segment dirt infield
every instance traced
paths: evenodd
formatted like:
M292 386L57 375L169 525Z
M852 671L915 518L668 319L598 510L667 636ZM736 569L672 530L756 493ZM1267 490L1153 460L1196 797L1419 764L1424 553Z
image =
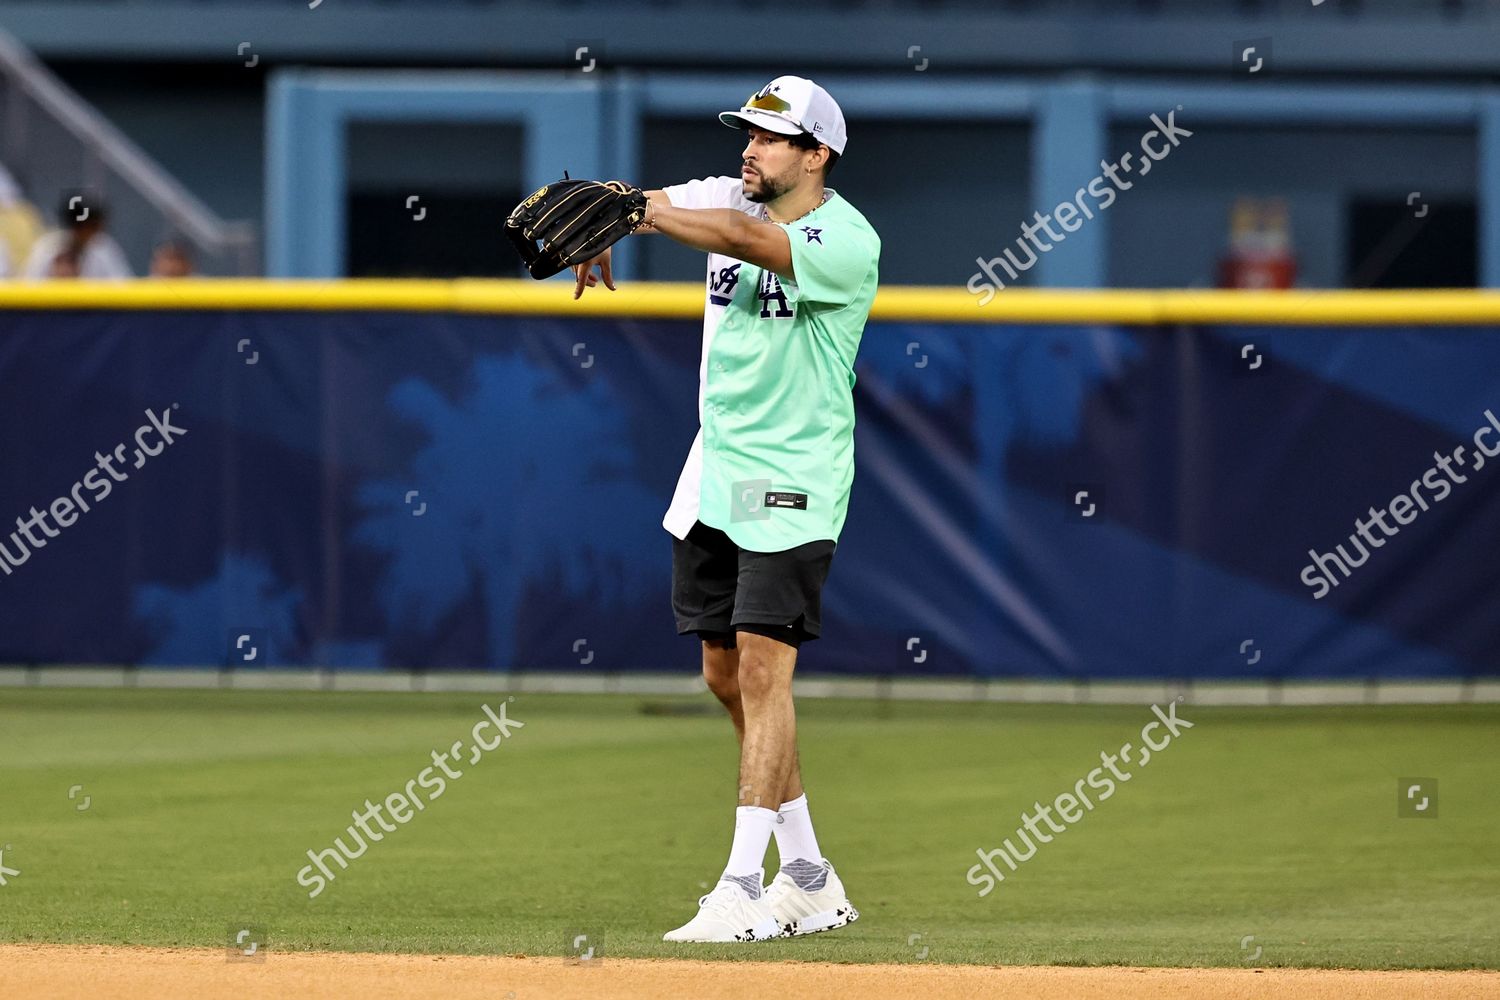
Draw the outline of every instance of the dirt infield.
M107 998L164 1000L228 997L245 1000L280 997L443 1000L497 1000L696 997L761 999L767 996L922 998L1026 997L1041 1000L1114 1000L1118 998L1376 998L1500 998L1500 972L1374 972L1303 970L998 967L922 965L855 966L820 963L736 963L665 960L606 959L596 964L570 965L557 958L542 958L309 953L270 954L261 962L229 962L224 951L39 945L0 945L0 996L22 998Z

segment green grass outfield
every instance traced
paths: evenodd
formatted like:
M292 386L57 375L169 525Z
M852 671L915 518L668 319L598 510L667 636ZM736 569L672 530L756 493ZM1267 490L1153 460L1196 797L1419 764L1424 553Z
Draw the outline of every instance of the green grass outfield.
M431 764L430 753L462 738L503 695L0 689L0 850L12 875L0 890L0 940L219 946L231 924L252 926L275 949L563 955L565 934L603 934L604 956L683 956L781 960L1233 966L1252 964L1370 968L1500 968L1500 706L1236 709L1180 707L1194 726L982 900L964 878L979 847L996 847L1035 800L1051 801L1152 720L1148 708L809 701L800 706L803 763L820 842L843 876L863 919L839 933L746 947L665 945L660 934L686 920L725 859L733 822L735 747L731 729L710 699L516 695L507 712L526 726L448 785L445 793L357 860L314 900L295 880L309 849L330 846L366 798L383 799ZM1397 818L1398 777L1439 779L1438 819Z

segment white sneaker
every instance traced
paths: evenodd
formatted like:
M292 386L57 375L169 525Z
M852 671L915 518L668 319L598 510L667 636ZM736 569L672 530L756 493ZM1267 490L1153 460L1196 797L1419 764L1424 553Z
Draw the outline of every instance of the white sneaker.
M836 929L858 920L859 913L848 900L843 884L828 861L823 859L816 863L803 859L795 859L783 865L764 895L784 936L796 936Z
M748 876L723 876L713 890L699 899L699 913L686 924L665 934L662 940L673 942L745 942L766 940L780 936L780 927L767 902L762 887L764 871L760 869Z

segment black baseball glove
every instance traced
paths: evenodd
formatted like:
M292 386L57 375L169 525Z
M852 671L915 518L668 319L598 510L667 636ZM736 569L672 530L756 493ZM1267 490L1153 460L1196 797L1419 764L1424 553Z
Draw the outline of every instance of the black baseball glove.
M533 278L544 279L596 256L638 227L645 220L648 198L641 189L616 181L603 182L568 178L563 179L539 189L516 207L506 221L505 232L520 254Z

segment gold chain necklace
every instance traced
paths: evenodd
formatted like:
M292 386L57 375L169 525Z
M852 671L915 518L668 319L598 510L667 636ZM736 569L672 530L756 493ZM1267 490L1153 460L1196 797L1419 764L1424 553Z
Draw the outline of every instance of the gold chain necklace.
M784 223L778 223L782 225L790 225L800 220L823 206L829 199L834 192L830 189L825 189L822 197L819 203L797 217ZM763 214L767 221L775 221L770 219L768 212L763 210Z

